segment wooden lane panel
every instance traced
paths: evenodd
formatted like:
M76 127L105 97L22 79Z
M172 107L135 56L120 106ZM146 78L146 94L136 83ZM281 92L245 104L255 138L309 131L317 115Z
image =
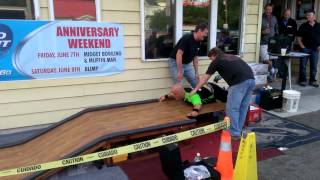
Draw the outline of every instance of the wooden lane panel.
M0 170L47 162L60 159L100 137L113 133L129 131L137 129L163 125L170 123L182 121L187 119L186 114L192 111L192 106L187 105L183 102L177 101L166 101L161 103L157 102L144 104L130 105L131 106L101 110L84 114L72 120L68 121L36 138L23 144L11 147L0 149ZM204 113L223 110L225 105L222 103L213 103L204 106L200 112L201 114ZM13 176L8 179L14 179L19 176ZM24 177L28 174L25 174L18 177Z
M74 127L73 125L74 123L73 122L69 123L67 123L63 126L68 130L62 130L61 129L62 133L55 133L58 134L53 136L58 137L58 139L63 139L65 132L68 132L72 134L75 134L76 132L74 133L70 130L78 131L79 127L80 129L82 125L88 128L89 129L87 125L84 123L79 121L77 122L76 123ZM103 122L103 124L108 125L110 125L103 128L112 127L111 130L116 130L113 128L117 128L118 127L117 131L121 130L121 131L126 130L128 129L122 129L122 126L119 127L119 125L128 125L129 127L133 127L137 122L133 121L127 121L120 119L119 121L122 121L126 123L122 123L120 122L120 124L115 126L113 126L115 120L112 120L113 119L110 115L108 120L112 119L111 123L111 124L106 121ZM44 145L48 145L48 143L53 143L58 141L49 141L45 140L43 143L39 143L39 144ZM131 117L131 120L138 120L140 119L133 116L128 116ZM52 133L53 132L51 132L46 134L43 136L48 136L49 139ZM152 117L157 117L155 116L149 116L151 120L155 123L157 123L157 121L153 121ZM176 117L180 119L185 118L184 113L181 118L181 116ZM97 128L92 131L95 131L100 128L99 127L95 127ZM60 147L60 144L58 144L54 147ZM139 123L140 126L137 127L141 127L142 123ZM171 115L170 119L174 119ZM162 117L159 118L163 118L160 120L166 119ZM79 133L78 133L76 137L79 136ZM168 112L170 112L171 109L170 108ZM39 140L39 138L38 138L34 140ZM146 122L149 124L150 124L150 122ZM159 116L159 113L156 115ZM92 125L90 122L89 125ZM44 139L48 139L46 138L41 138ZM104 113L107 114L108 117L108 113ZM84 120L87 121L87 119ZM70 128L68 126L69 124ZM95 118L90 118L93 119ZM84 128L83 126L82 129ZM65 141L64 144L66 143ZM12 150L11 148L10 151Z

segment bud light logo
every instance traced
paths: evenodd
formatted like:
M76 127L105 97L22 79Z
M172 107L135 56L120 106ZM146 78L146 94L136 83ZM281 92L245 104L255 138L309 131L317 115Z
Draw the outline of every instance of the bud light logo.
M13 38L12 32L8 26L3 24L0 24L0 56L2 56L8 51L12 44Z

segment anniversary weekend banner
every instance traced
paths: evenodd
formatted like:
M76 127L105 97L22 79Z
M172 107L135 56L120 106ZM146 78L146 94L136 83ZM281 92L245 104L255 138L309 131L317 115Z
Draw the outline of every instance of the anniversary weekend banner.
M0 81L28 80L31 79L48 79L77 77L104 76L122 72L124 68L124 46L123 29L120 24L76 21L44 21L22 20L0 20Z

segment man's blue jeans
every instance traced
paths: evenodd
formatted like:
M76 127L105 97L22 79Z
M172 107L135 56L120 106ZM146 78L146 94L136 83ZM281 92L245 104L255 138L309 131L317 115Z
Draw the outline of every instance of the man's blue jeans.
M251 98L252 92L255 86L255 81L254 79L250 79L245 81L229 87L228 91L227 104L226 106L227 116L229 116L231 120L231 123L230 132L232 136L237 136L237 137L241 136L241 132L245 121Z
M196 78L194 69L192 63L188 63L190 64L183 64L183 75L193 88L196 87L197 83L197 79ZM174 85L175 84L177 83L177 67L176 60L171 58L169 58L168 62L170 71Z
M317 81L316 77L317 73L318 57L318 51L316 50L308 49L306 48L301 51L308 54L311 56L305 57L300 59L299 72L299 82L305 82L307 81L306 74L306 68L308 61L309 58L310 62L310 77L309 82L312 82Z

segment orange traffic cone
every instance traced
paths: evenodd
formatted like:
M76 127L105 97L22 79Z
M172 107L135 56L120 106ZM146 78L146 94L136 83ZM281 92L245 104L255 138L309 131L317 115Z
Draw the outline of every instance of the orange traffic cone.
M223 130L221 136L220 150L219 151L217 163L215 169L219 172L221 176L221 180L232 180L233 174L233 162L232 158L231 139L230 132L225 130Z

